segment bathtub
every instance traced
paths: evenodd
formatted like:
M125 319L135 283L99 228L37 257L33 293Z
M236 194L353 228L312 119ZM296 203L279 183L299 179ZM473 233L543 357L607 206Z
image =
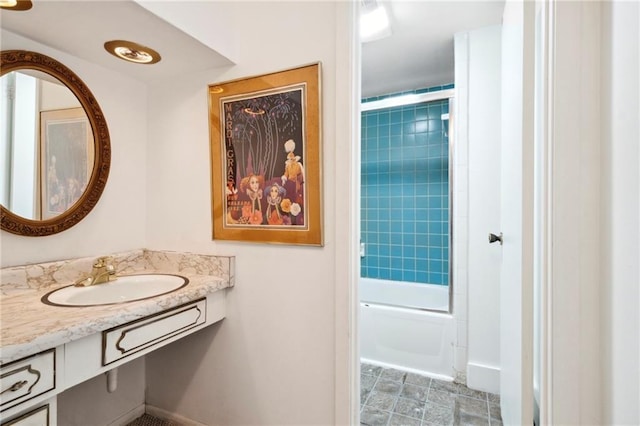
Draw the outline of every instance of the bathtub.
M421 374L450 381L453 377L453 350L455 326L453 316L448 313L449 301L449 289L445 286L425 284L417 284L361 278L359 284L360 309L359 316L360 361L376 365Z

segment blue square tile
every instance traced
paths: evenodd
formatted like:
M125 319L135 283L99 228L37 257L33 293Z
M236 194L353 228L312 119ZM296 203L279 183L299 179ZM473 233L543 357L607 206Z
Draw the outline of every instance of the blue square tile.
M403 279L401 279L405 282L416 282L416 275L415 271L411 270L404 270L403 273Z
M424 105L421 105L416 107L415 112L415 117L416 121L426 120L429 116L428 115L428 106Z
M403 266L403 259L400 257L391 257L391 268L394 269L401 270Z
M442 248L440 247L430 247L428 253L428 255L429 259L440 260L442 259Z
M415 223L411 222L402 222L402 232L405 233L415 233Z
M425 248L425 250L428 245L428 234L417 234L416 237L416 246ZM427 254L426 251L424 252L424 256L425 258Z
M416 247L412 243L408 242L405 241L405 244L403 248L403 256L405 259L410 258L414 261L415 261L416 255ZM410 236L405 234L404 238L412 237Z
M402 137L402 149L403 151L410 147L415 147L416 143L416 135L414 134L404 134ZM407 157L407 154L405 153L404 157Z
M415 122L411 121L404 121L402 127L402 133L405 135L410 134L414 134L416 130L415 129Z
M402 243L402 234L400 233L391 233L390 236L390 243L393 245L401 245Z
M404 233L403 236L403 243L405 247L412 246L410 247L414 247L416 244L416 234L414 233ZM415 251L413 255L414 257L415 255ZM415 223L414 226L415 228ZM405 254L406 256L406 251Z
M406 123L407 122L414 122L416 119L416 114L415 107L405 107L402 111L402 121Z
M402 281L402 270L400 269L391 269L391 277L389 277L393 280L400 281Z
M403 258L402 261L402 269L405 270L415 270L415 264L416 262L414 258Z
M402 217L403 221L415 221L415 210L411 209L404 209L402 212Z

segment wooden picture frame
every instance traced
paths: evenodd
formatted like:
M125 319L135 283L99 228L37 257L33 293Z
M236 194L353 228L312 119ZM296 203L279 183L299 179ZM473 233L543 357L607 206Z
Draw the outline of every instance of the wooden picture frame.
M92 127L86 114L82 107L44 111L40 112L40 204L41 220L45 220L61 215L80 200L90 180L94 161L94 144Z
M209 85L209 92L212 204L213 239L323 246L322 213L320 86L321 82L321 64L314 64L264 75Z

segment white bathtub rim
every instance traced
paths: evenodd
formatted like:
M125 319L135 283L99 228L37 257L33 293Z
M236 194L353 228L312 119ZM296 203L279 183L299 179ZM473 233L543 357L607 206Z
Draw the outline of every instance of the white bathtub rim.
M422 313L426 315L453 319L453 314L447 311L448 307L442 310L438 309L421 308L415 307L401 306L397 305L374 302L370 302L360 301L361 307L370 307L377 308L385 310L389 310L403 312L408 312L406 311L414 312L418 314Z
M427 310L433 312L450 312L451 302L451 287L436 284L404 282L391 280L385 280L373 278L360 277L358 285L358 290L360 302L370 304L403 307L419 310Z
M408 373L412 373L424 376L443 381L452 382L454 381L454 377L413 368L382 362L361 357L359 362L363 363L384 368L390 368Z

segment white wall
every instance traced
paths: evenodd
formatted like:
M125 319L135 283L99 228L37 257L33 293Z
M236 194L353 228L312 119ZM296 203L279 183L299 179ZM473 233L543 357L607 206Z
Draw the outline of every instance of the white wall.
M467 384L470 388L499 393L500 342L499 338L500 316L500 277L501 249L498 244L488 245L488 233L500 233L500 143L501 115L500 111L501 75L501 27L495 26L457 34L455 39L457 132L454 141L456 152L456 173L455 190L456 198L463 198L454 206L456 219L461 222L454 231L457 245L456 251L467 250L466 259L458 254L458 274L454 287L455 314L458 326L458 346L464 345L464 337L467 337L467 361L465 365ZM463 160L463 148L468 152L467 171ZM464 206L464 197L468 197L468 205ZM465 206L469 214L464 218ZM464 242L465 232L469 242ZM458 355L457 365L462 357Z
M144 358L139 358L118 367L117 380L117 389L110 394L107 390L107 375L102 374L69 389L57 396L57 424L61 426L87 426L110 425L117 419L121 420L116 424L126 424L144 412L145 395L144 390L145 377Z
M638 143L640 139L640 46L640 7L638 2L612 2L603 4L602 85L603 114L602 149L602 185L601 204L602 224L600 232L603 249L601 280L601 346L603 350L603 423L613 425L640 424L640 290L638 284L640 280L639 266L640 262L640 210L639 206L640 188L640 151Z
M341 340L347 338L348 322L336 323L336 318L345 318L344 307L338 302L348 299L349 283L337 264L337 253L348 240L346 224L349 217L347 192L353 178L352 171L342 165L349 157L350 132L343 124L352 125L348 112L353 98L351 93L338 91L337 77L348 81L350 61L343 61L347 40L337 40L337 23L344 15L345 4L330 2L224 2L215 4L215 15L235 28L237 66L191 74L149 89L149 166L146 173L149 187L147 231L148 247L236 255L236 286L227 295L227 317L222 323L192 336L178 345L171 345L147 357L147 403L209 425L334 424L346 421L335 419L338 399L346 400L345 387L336 384L336 369L341 369L349 361ZM207 84L281 70L318 61L322 62L322 137L325 247L308 247L217 241L212 241ZM210 5L202 3L203 14Z
M49 47L3 30L1 36L2 50L15 49L33 50L53 57L74 71L90 89L102 108L110 131L112 153L110 175L102 196L93 210L77 225L61 233L45 237L27 237L15 235L4 231L0 231L1 267L78 257L90 256L143 247L145 243L146 196L146 174L147 111L146 86L123 75L110 71Z

